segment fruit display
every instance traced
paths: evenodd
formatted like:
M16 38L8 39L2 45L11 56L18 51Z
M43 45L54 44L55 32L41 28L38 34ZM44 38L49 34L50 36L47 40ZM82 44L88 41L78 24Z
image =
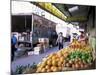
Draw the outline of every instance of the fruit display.
M80 69L84 69L89 67L89 65L90 67L93 61L92 50L92 48L88 45L81 45L78 41L74 41L74 43L73 41L69 47L66 47L62 49L55 53L53 53L47 56L42 62L38 64L37 71L35 72L39 73L46 72L51 72L64 71L68 70L69 67L72 71L73 68L75 70Z
M39 72L54 72L61 71L63 66L64 66L65 62L65 61L62 51L57 51L59 52L48 55L46 59L44 60L39 64L36 72L38 73Z
M80 69L89 68L87 67L91 66L92 62L93 62L93 58L91 53L87 52L77 51L70 53L68 57L66 59L66 67L68 67L74 69Z
M91 52L92 51L92 47L84 42L80 42L76 40L74 40L69 46L68 48L72 51L75 50L83 51L87 52Z
M79 58L79 59L84 61L88 63L91 63L92 61L92 54L87 52L77 51L71 53L70 54L67 58L67 59L72 60Z
M69 47L71 48L75 48L73 49L77 48L81 49L83 46L77 41L75 41L71 43Z

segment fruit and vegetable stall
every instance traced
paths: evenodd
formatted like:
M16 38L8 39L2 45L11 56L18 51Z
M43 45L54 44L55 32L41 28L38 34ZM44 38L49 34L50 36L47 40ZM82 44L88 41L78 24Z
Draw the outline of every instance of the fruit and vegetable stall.
M23 67L20 67L21 71L22 72L19 72L19 70L18 68L16 72L18 73L41 73L54 72L65 71L80 70L84 70L91 69L91 66L95 65L94 64L94 62L96 59L93 54L93 49L89 44L85 44L81 43L76 40L74 40L69 46L62 49L57 52L49 54L48 56L44 56L46 57L42 59L41 62L40 62L36 65L37 64L33 64L33 65L29 67L30 66L23 68ZM24 69L23 71L22 68Z

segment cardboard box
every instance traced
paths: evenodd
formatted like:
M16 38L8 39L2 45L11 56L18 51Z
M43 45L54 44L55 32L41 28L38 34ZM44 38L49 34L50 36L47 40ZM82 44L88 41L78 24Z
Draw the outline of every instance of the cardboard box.
M36 47L35 46L34 51L41 51L43 49L40 47Z
M34 51L34 54L37 55L41 54L41 51Z
M49 43L49 39L47 38L40 38L37 40L41 43Z
M34 51L30 51L29 50L28 55L33 55L34 53Z

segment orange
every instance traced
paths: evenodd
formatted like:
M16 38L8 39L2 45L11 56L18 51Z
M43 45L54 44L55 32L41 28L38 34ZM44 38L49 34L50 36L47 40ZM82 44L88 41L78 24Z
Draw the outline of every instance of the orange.
M59 71L58 70L58 68L57 67L53 67L53 72Z
M47 69L47 72L51 72L51 69Z
M48 70L50 67L51 66L47 65L44 67Z
M53 55L52 60L56 60L56 58L58 57L54 56Z
M58 66L62 66L62 62L60 60L58 63Z
M52 66L51 69L53 72L59 71L58 70L56 66Z
M57 61L55 60L53 60L52 63L53 66L56 66L57 65Z
M63 62L64 62L64 57L62 57L64 56L60 57L60 61Z
M52 65L52 60L50 58L47 62L47 65Z

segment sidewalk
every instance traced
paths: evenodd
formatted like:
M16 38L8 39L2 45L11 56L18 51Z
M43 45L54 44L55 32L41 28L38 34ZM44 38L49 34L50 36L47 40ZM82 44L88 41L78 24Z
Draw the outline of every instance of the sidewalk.
M42 58L51 53L57 52L59 50L58 47L59 46L51 48L48 50L46 50L48 51L39 55L33 55L21 58L18 59L12 62L11 67L14 72L16 68L18 65L23 65L32 64L34 61L37 65L40 61L41 63ZM66 43L65 42L64 47L68 46L68 43Z

